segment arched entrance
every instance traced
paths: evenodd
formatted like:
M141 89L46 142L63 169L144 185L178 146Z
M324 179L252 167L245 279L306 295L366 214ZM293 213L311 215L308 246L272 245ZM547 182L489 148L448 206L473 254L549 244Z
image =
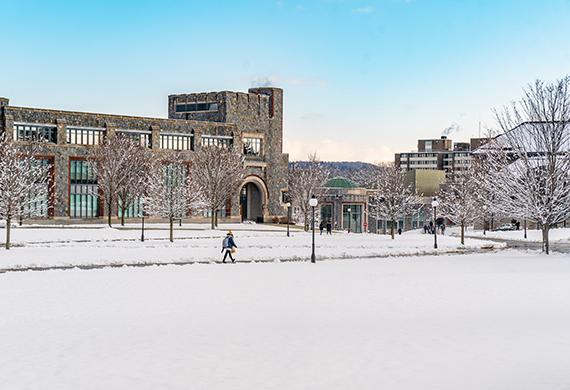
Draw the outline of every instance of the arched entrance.
M256 176L251 176L246 178L240 190L240 212L242 221L251 221L259 223L263 223L266 212L267 196L267 190L264 181Z

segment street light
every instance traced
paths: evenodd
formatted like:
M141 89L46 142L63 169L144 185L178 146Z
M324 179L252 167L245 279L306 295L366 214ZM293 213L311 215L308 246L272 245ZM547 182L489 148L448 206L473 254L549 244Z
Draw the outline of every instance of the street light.
M145 230L145 214L144 209L141 213L142 221L141 237L141 241L144 242L145 238L144 234Z
M289 228L290 222L290 218L291 206L291 202L287 202L286 204L287 210L287 237L290 237L290 226Z
M437 234L436 215L436 209L439 204L439 203L436 197L433 197L431 204L433 208L434 229L434 249L436 249L438 248L437 241Z
M315 251L315 208L318 204L318 201L314 195L313 195L309 201L309 204L312 208L312 247L311 262L314 263L316 262Z
M351 208L349 208L351 207L347 208L348 216L348 233L350 233L351 229Z

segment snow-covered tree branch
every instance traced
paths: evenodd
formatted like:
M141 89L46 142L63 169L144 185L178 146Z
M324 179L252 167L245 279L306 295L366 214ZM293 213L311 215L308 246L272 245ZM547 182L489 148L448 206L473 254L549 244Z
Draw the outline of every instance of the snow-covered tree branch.
M49 168L40 162L42 161L35 157L33 147L25 147L7 139L3 135L0 139L0 218L6 220L6 235L5 248L10 249L10 234L11 222L16 218L34 213L33 205L47 199L49 195Z
M244 157L237 149L217 146L201 146L199 150L195 152L192 159L193 171L193 179L206 204L207 208L211 213L211 227L213 230L216 226L216 215L219 210L225 207L227 203L236 193L245 176Z
M317 197L322 188L329 176L329 170L321 163L316 154L312 154L308 156L308 161L294 162L289 164L288 179L288 185L291 202L293 207L297 208L303 223L306 232L309 227L309 214L310 210L309 201L313 195Z
M479 151L481 161L487 173L483 183L493 195L494 200L489 206L501 214L528 219L537 223L542 229L544 251L549 254L549 231L552 226L570 218L570 76L550 84L537 81L526 90L522 99L497 114L498 122L503 132Z
M373 201L370 206L371 213L376 216L391 221L391 235L394 240L394 228L396 221L407 215L416 213L421 206L422 201L420 196L414 192L411 185L407 183L406 172L393 164L379 164L375 170L373 184Z

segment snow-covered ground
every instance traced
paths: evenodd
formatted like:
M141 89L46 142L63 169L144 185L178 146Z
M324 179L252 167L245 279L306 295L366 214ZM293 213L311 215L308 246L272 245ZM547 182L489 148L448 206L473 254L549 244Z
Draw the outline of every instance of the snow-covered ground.
M214 262L221 260L221 244L228 228L233 229L238 247L236 255L238 261L260 261L305 260L311 256L311 234L298 230L291 230L291 237L287 237L284 227L265 225L233 224L211 231L205 225L185 226L175 232L175 243L167 241L168 233L165 225L147 225L146 242L140 242L140 231L133 226L133 230L123 230L99 226L58 227L14 228L12 235L15 247L8 251L0 249L0 270L21 267L39 267L81 265L137 264L154 263ZM461 246L458 237L438 236L438 250L433 250L433 237L414 231L397 236L395 240L386 235L335 233L331 236L316 234L316 259L331 259L394 256L452 252L477 249L483 247L500 247L504 244L469 239L465 246ZM0 228L0 237L5 232Z
M0 389L112 390L117 389L288 389L338 389L537 390L570 388L570 258L562 255L545 256L503 251L489 254L331 261L316 263L199 264L180 266L5 273L0 275Z
M524 230L506 231L486 231L485 236L482 230L474 230L470 228L465 231L465 236L468 237L494 238L525 241L524 234ZM550 242L565 241L570 241L570 228L555 228L550 230L549 235ZM541 242L542 240L542 231L534 229L532 230L527 230L527 237L526 241ZM449 232L455 234L460 234L460 228L454 227L447 229Z

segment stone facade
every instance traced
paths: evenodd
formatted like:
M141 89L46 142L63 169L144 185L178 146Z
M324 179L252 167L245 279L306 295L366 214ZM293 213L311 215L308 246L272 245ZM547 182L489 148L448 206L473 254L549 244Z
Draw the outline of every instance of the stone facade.
M250 89L249 93L223 92L169 96L169 119L75 112L10 106L8 98L0 98L0 133L5 133L6 138L13 139L16 125L43 125L57 128L57 143L43 143L40 156L53 161L54 193L50 201L52 209L50 216L57 218L69 218L70 187L69 176L71 159L85 159L91 146L73 144L68 141L68 128L95 129L109 135L119 132L138 132L150 135L150 148L157 153L161 153L161 136L174 135L191 136L193 147L179 152L190 155L202 145L202 139L208 137L227 140L240 150L244 150L243 141L244 136L261 139L262 150L259 155L246 155L246 165L248 173L243 185L253 183L249 187L257 188L262 216L256 216L255 220L267 222L286 213L281 194L287 187L287 173L288 155L283 153L282 147L283 121L282 113L283 91L277 88ZM193 99L219 102L216 110L205 110L182 114L176 112L176 103ZM227 217L232 220L240 221L243 201L238 191L231 201L231 212ZM101 206L100 214L105 212Z

